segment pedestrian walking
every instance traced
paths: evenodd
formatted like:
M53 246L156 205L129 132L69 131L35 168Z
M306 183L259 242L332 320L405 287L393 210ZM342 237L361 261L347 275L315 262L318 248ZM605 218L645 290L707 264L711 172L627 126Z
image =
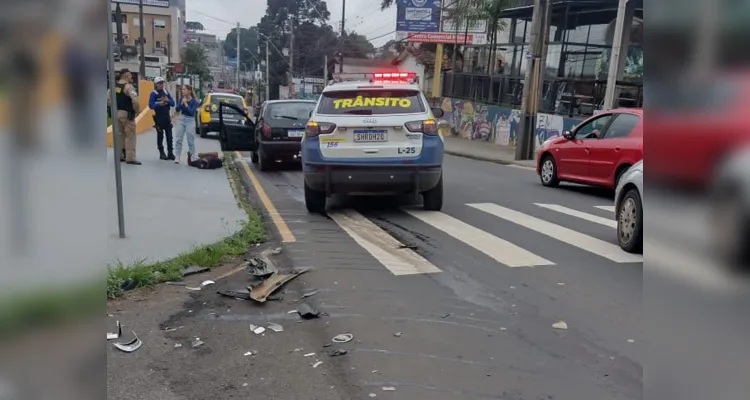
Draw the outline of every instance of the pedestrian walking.
M149 108L155 111L154 119L157 132L157 146L161 160L175 160L176 158L173 152L173 142L171 110L176 104L170 93L165 88L164 78L158 77L154 80L155 90L151 93L149 101ZM166 135L167 153L164 150L164 141Z
M187 159L188 166L192 160L192 156L196 154L195 145L195 117L199 104L190 85L182 85L181 92L181 96L176 107L176 111L180 113L177 124L177 131L174 148L176 155L175 163L179 163L182 149L183 140L186 135L187 137L188 146Z
M119 148L123 150L120 155L120 161L128 164L137 165L141 165L141 162L136 159L136 116L140 111L139 97L136 89L132 84L132 74L126 67L119 72L119 78L114 89L116 96L116 102L118 113L113 119L113 123L118 124L119 130L119 136L114 139L118 141ZM111 104L110 97L108 90L107 101L109 107Z

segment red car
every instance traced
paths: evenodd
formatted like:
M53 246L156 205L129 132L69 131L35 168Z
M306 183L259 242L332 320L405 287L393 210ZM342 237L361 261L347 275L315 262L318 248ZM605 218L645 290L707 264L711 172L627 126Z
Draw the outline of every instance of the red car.
M643 111L639 109L622 109L607 110L589 118L559 137L548 140L539 149L537 155L537 171L544 186L553 187L564 181L600 186L614 189L620 177L628 168L643 158Z

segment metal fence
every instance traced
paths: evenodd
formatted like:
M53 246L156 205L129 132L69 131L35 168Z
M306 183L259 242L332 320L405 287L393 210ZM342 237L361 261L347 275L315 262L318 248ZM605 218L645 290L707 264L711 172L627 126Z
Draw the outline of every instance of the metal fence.
M521 108L524 77L498 75L492 76L484 74L460 73L445 72L443 76L443 83L442 92L443 96L511 108ZM540 112L563 115L570 117L583 117L591 115L602 107L606 88L606 80L560 78L544 80ZM641 82L617 82L619 93L615 106L622 107L641 108L643 101L643 87Z

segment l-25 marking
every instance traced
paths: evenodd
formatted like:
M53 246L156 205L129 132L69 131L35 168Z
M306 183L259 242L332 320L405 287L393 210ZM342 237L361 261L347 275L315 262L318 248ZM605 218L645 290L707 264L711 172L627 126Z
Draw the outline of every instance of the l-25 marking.
M398 148L398 154L416 154L416 148L414 147L407 147L403 148Z

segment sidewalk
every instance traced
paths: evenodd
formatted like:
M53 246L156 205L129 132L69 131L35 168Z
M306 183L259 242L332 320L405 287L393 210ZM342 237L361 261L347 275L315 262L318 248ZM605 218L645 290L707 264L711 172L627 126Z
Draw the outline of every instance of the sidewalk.
M118 234L116 196L112 149L108 149L107 167L109 171L107 201L109 214L108 227L108 248L111 262L120 261L126 265L145 258L150 262L162 261L191 250L193 246L214 243L235 232L241 227L240 221L248 219L245 212L239 208L224 169L202 170L187 166L184 161L179 165L158 158L155 130L151 129L137 137L137 157L143 164L139 166L122 164L123 191L126 239L119 239ZM220 151L219 142L212 138L202 139L196 136L196 148L197 152ZM183 152L188 151L186 138L183 145Z
M451 136L444 136L445 148L445 153L447 154L502 164L511 165L516 165L525 167L536 168L536 164L535 160L515 160L515 147L509 146L501 146L486 142L463 139Z

